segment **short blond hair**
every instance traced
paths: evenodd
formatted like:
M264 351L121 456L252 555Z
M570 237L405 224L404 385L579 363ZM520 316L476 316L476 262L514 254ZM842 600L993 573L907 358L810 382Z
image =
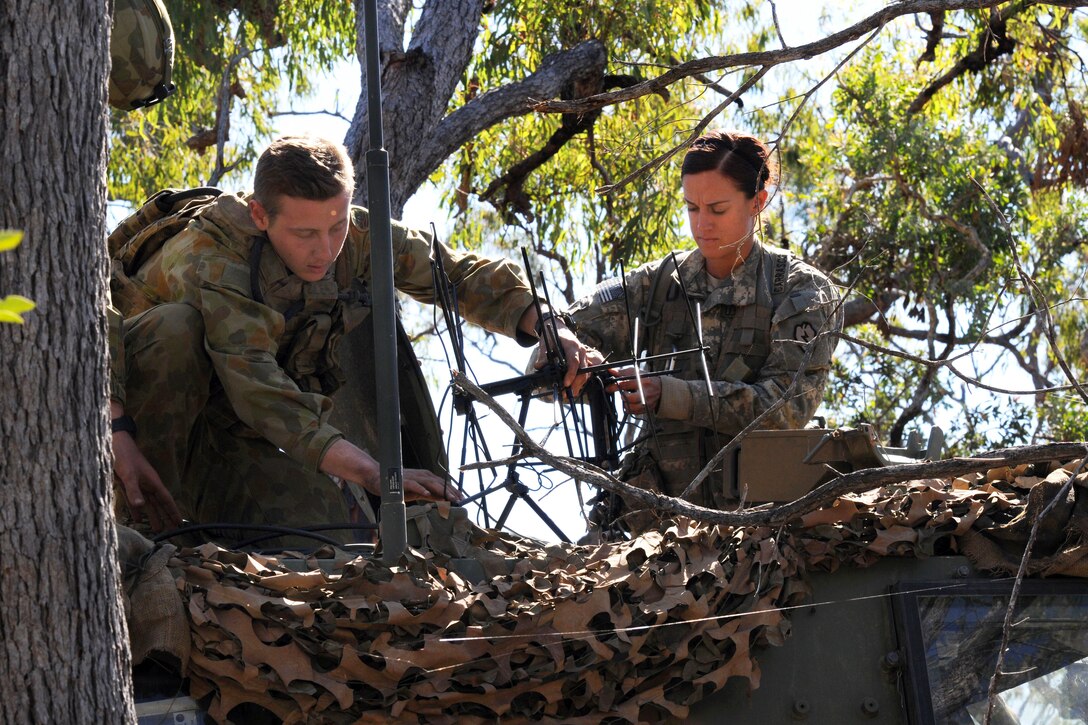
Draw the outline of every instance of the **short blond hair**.
M345 147L341 144L316 136L286 136L274 140L259 157L254 176L254 197L272 218L278 212L281 195L316 201L325 201L346 192L351 196L354 191L354 174L353 165Z

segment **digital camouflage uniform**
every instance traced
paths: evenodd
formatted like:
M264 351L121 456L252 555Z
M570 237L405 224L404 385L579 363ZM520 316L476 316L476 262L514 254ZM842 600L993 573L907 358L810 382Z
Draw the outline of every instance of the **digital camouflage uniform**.
M757 245L732 277L718 282L706 273L704 256L696 250L672 256L640 267L626 275L626 293L621 279L606 281L568 310L574 330L583 342L598 348L609 360L629 359L633 355L630 337L633 317L639 316L640 347L652 355L699 347L694 322L695 303L700 305L711 388L709 392L697 353L650 362L649 370L676 369L673 374L660 377L661 398L651 420L656 427L656 437L643 430L644 439L626 459L620 475L633 484L678 496L720 448L757 416L779 401L801 366L805 342L823 331L841 329L837 294L828 277L783 249ZM796 393L760 424L763 429L802 428L818 409L837 338L823 335L819 340ZM700 505L720 508L726 505L721 475L714 475L689 499Z
M224 194L130 275L115 262L111 285L112 300L125 317L123 343L114 336L114 396L137 421L139 445L176 499L185 517L206 523L219 521L292 525L348 521L348 510L336 485L317 469L326 451L343 434L329 423L330 395L343 380L337 349L343 334L363 321L370 312L366 284L371 272L367 211L353 206L347 242L332 271L321 281L308 283L291 273L250 219L246 196ZM466 319L511 337L532 296L513 262L491 260L441 247L447 274L455 286ZM421 233L393 223L394 284L398 289L427 304L434 302L429 241Z

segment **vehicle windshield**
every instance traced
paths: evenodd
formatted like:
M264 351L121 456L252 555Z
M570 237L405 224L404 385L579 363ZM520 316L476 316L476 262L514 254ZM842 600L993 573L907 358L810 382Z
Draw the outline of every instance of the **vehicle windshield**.
M989 703L988 692L996 666L1011 586L1008 582L989 585L936 586L931 590L915 589L900 610L900 632L905 635L912 722L963 725L983 724ZM1044 722L1053 725L1070 725L1088 723L1088 589L1084 583L1043 581L1028 582L1018 597L990 722L996 725L1011 725Z

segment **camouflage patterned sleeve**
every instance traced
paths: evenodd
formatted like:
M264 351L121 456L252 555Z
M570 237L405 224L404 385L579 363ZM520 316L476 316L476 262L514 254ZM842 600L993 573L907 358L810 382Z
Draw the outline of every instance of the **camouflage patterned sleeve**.
M710 395L704 382L662 378L662 395L658 410L659 416L688 422L732 435L740 431L758 416L770 410L784 400L759 426L765 429L803 428L820 404L830 369L832 356L838 337L825 333L841 331L842 321L838 295L830 280L813 267L796 260L791 265L787 286L788 295L773 313L770 335L770 353L752 383L713 381ZM794 392L787 397L786 391L797 374L801 376ZM803 365L807 346L810 342L815 349L807 365Z
M516 264L506 259L491 259L469 252L455 251L443 244L439 244L443 265L450 280L455 286L460 312L466 319L491 331L511 337L517 337L517 325L526 309L533 303L533 297ZM422 302L432 304L436 301L430 262L431 248L429 235L410 229L398 223L393 224L394 276L396 288Z
M274 309L248 298L249 272L244 263L210 255L200 258L197 274L199 280L196 304L202 312L205 326L205 345L219 379L238 418L296 460L317 471L326 449L343 435L327 422L332 406L331 399L319 394L302 392L277 361L277 340L283 332L284 320Z
M628 273L625 284L621 278L608 279L601 283L589 294L575 302L567 311L573 330L582 342L600 351L608 361L621 361L633 357L631 337L632 331L632 321L639 313L649 289L656 264L652 263Z
M124 339L124 321L122 315L111 303L107 306L108 339L110 358L110 400L118 402L123 408L126 400L125 391L126 369Z

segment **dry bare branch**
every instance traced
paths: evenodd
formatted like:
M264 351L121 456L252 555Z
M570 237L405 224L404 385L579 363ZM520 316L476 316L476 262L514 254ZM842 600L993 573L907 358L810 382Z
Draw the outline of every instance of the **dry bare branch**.
M1088 443L1055 443L994 450L970 457L861 470L839 476L792 502L776 506L765 506L739 511L724 511L702 507L677 498L631 486L592 464L553 454L535 442L505 409L461 372L453 370L453 385L494 412L515 435L527 453L576 480L591 484L636 500L665 514L675 514L710 523L737 526L780 525L829 504L842 495L874 489L886 485L911 480L954 477L999 467L1080 459L1088 452Z
M723 56L714 56L688 61L656 77L629 88L571 101L541 100L534 104L533 110L549 113L583 113L660 92L676 82L699 73L707 73L732 68L762 66L768 68L791 62L810 59L840 47L886 25L899 17L921 13L926 14L943 11L974 10L998 6L1005 0L903 0L889 5L845 29L814 42L778 50L740 53ZM1025 7L1032 5L1072 8L1088 6L1088 0L1028 0L1019 4Z
M1084 457L1071 473L1068 480L1033 521L1011 592L1003 623L1001 640L998 649L998 658L988 688L987 708L982 725L990 725L998 693L998 679L1003 673L1005 655L1011 635L1012 621L1016 603L1036 539L1042 522L1059 501L1064 501L1080 473L1088 463L1088 457Z

